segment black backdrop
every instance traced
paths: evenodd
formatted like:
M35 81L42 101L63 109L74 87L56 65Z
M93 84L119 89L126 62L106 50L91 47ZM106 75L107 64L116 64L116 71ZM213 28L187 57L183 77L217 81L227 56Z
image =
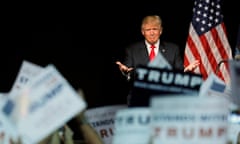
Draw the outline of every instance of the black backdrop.
M125 46L142 38L140 31L140 25L142 17L149 14L157 14L162 17L164 30L162 37L163 39L177 43L181 47L181 51L183 52L192 15L193 0L184 1L175 1L171 0L167 1L159 0L157 1L145 1L137 3L111 1L107 3L102 2L82 2L72 3L68 2L56 3L7 4L3 15L2 24L3 33L1 52L1 59L0 92L8 92L11 88L23 60L27 60L42 66L49 64L54 64L57 68L75 89L81 88L84 91L89 107L126 103L127 83L123 78L114 62L123 58L123 53ZM226 25L230 44L233 48L235 47L239 22L239 10L235 1L222 0L222 8L224 16L224 21Z

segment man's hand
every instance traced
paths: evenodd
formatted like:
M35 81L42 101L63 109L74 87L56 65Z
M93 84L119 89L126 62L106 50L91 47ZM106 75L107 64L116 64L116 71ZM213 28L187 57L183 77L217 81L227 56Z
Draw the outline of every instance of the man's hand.
M200 65L200 61L199 60L195 60L195 61L191 63L186 67L184 68L184 72L188 72L192 71Z
M120 71L126 74L133 70L133 69L131 66L130 68L118 61L116 61L116 63L119 67Z

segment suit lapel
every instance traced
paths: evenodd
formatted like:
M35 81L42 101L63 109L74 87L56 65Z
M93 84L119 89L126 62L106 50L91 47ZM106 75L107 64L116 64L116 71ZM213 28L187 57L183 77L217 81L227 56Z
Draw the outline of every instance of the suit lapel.
M141 50L142 60L144 63L144 64L148 64L149 60L150 62L149 55L147 49L147 45L146 47L145 42L142 46Z
M167 49L165 48L165 44L163 42L161 45L160 43L159 49L159 53L161 53L165 58L167 54Z

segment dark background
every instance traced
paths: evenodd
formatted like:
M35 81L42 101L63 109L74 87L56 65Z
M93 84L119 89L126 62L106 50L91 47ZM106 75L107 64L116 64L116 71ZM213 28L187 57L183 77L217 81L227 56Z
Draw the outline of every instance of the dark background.
M116 60L122 60L124 52L124 48L129 44L143 38L140 32L141 21L144 16L150 14L157 14L161 16L163 20L163 32L162 39L176 43L180 46L182 53L183 53L192 16L193 0L184 1L176 0L178 1L169 0L167 1L160 0L156 1L145 1L136 3L119 1L102 2L85 1L73 3L68 2L44 3L13 3L4 5L5 8L1 22L2 24L2 36L1 57L0 62L1 66L0 85L0 92L8 92L10 89L17 75L23 60L27 60L36 64L43 66L53 63L60 72L76 90L80 88L84 91L89 108L106 105L121 104L126 102L127 90L127 84L118 69L115 63ZM226 26L231 47L235 48L240 15L237 1L222 0L222 9L224 17L224 22Z

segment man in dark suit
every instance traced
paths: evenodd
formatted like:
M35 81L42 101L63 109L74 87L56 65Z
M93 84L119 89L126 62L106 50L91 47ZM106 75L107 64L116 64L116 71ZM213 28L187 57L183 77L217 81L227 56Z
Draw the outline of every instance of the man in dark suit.
M141 32L145 39L144 41L141 41L133 44L126 48L125 58L123 62L117 61L116 63L119 67L119 68L123 75L127 77L128 80L131 80L132 75L134 74L134 70L137 66L142 65L147 65L152 59L150 56L152 55L152 51L155 55L159 54L163 54L162 55L171 66L174 69L182 70L186 72L194 70L199 64L199 61L197 60L192 63L188 66L184 68L182 59L179 48L176 44L167 42L160 41L160 37L162 33L163 28L162 27L162 22L161 18L157 15L151 15L143 18L141 28Z
M184 70L185 72L194 70L199 64L199 60L195 61L188 66L184 68L183 65L183 61L180 52L179 48L176 44L167 42L163 42L159 39L162 33L163 28L162 27L162 22L161 18L157 15L151 15L143 18L141 28L141 32L145 39L144 41L138 42L131 45L127 48L126 49L125 58L123 63L122 64L119 60L115 63L118 64L119 68L124 75L127 76L131 73L133 69L137 67L139 65L147 65L150 61L150 57L149 57L151 50L151 46L155 47L154 48L155 54L157 54L161 53L163 56L168 62L172 67L173 69Z

